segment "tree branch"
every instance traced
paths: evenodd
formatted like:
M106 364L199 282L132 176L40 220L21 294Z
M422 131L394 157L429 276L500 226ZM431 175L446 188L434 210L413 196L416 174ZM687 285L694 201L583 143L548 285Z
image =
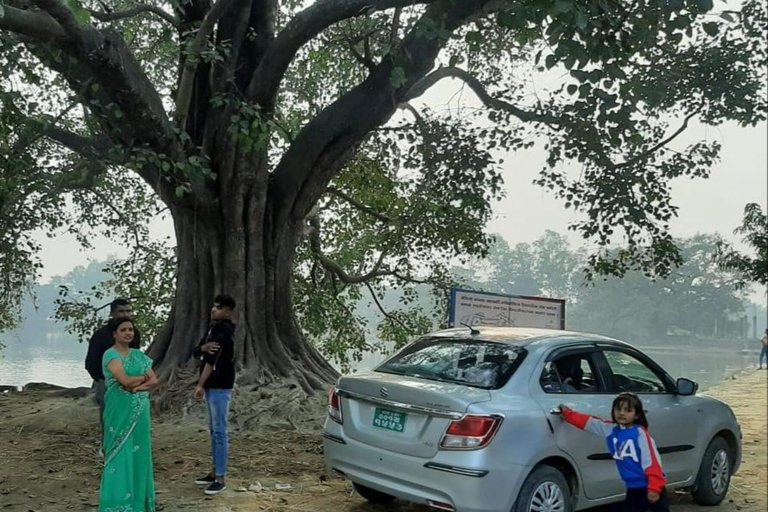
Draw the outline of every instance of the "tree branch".
M380 270L387 254L387 250L383 250L373 268L370 272L362 275L350 275L340 265L323 254L322 252L320 236L320 220L318 214L314 214L309 216L308 220L310 225L310 246L314 255L323 267L337 276L339 280L346 284L358 284L367 282L378 277L392 275L392 271L386 270Z
M86 158L93 159L104 160L108 158L107 153L112 148L112 144L106 139L93 139L81 136L55 126L51 125L44 129L44 135L49 138L61 144L76 153Z
M400 26L400 19L402 12L402 7L398 7L394 9L392 24L390 35L390 47L394 49L398 42L399 42L398 33Z
M358 62L368 69L369 71L373 71L376 67L376 63L371 59L369 55L364 55L359 52L355 46L354 42L350 40L347 40L348 46L350 51Z
M142 4L124 11L106 13L97 11L89 10L90 14L96 19L103 22L114 21L132 17L146 13L154 14L177 28L180 26L180 21L172 14L156 6Z
M74 38L80 38L81 32L76 19L71 10L57 0L33 0L38 6L49 14L64 30L67 34Z
M72 151L88 159L102 160L107 158L107 154L112 147L112 145L108 139L104 138L95 139L79 135L59 127L55 125L56 120L49 122L29 117L25 117L22 122L36 127L39 132L39 136L45 137L57 142Z
M325 190L330 194L333 195L343 200L353 206L357 209L385 223L389 224L394 222L394 219L371 208L361 203L342 191L333 187L329 187Z
M405 97L405 101L410 101L421 96L431 87L444 78L456 78L461 80L469 86L485 106L510 113L519 119L526 122L535 121L555 126L562 126L565 122L560 118L553 116L526 111L507 102L492 97L486 90L483 84L475 77L465 70L454 67L441 67L428 75L412 86Z
M185 127L190 103L192 98L195 73L203 49L206 41L215 27L217 22L226 12L233 0L218 0L205 17L195 37L188 47L176 101L177 105L176 117L177 121L182 129Z
M5 30L25 36L41 42L62 42L69 41L70 37L61 26L52 17L45 13L41 12L33 12L12 7L7 5L3 5L4 15L0 17L0 30Z
M406 101L410 101L422 95L431 87L444 78L458 78L468 85L486 107L507 112L525 122L540 122L556 128L567 128L574 129L568 119L545 114L540 114L524 110L505 101L497 99L491 96L480 81L465 70L454 67L442 67L428 75L414 85L408 92ZM668 137L637 156L622 163L616 164L605 154L600 155L601 163L614 170L630 166L645 159L674 140L687 129L689 121L701 111L701 107L686 116L681 126ZM416 115L418 115L409 104L405 103L401 108L406 108Z
M699 107L685 117L683 122L679 128L667 138L662 140L651 148L643 152L639 155L622 163L614 165L614 169L620 169L632 165L645 159L674 140L687 129L690 120L699 113L700 113L703 107Z
M86 90L83 94L84 102L96 115L106 134L112 139L125 145L144 144L168 155L178 156L180 146L170 125L160 96L118 31L107 28L100 31L89 24L78 24L71 10L58 0L33 0L58 22L70 39L56 48L74 59L62 59L55 55L50 47L35 47L29 49L49 68L58 72L67 80L74 91ZM97 91L93 89L93 85L99 86ZM99 100L91 104L92 99Z
M461 2L450 0L436 0L427 8L425 13L394 54L388 55L364 81L326 108L302 129L273 172L270 193L281 215L288 215L281 222L294 223L304 219L325 189L331 178L351 157L357 144L370 132L387 121L405 99L409 90L430 71L440 50L446 43L445 39L432 36L436 26L445 33L452 32L473 18L485 14L487 8L495 4L494 0L465 0ZM391 79L396 70L401 77L396 83Z
M375 292L369 283L365 283L365 285L369 291L374 301L378 308L385 317L392 321L397 323L410 334L415 334L412 330L399 319L396 316L392 315L385 310L380 302L377 297Z
M297 14L278 35L266 52L263 59L255 71L250 81L246 95L251 100L265 107L271 107L282 79L291 62L300 48L322 31L340 21L391 8L433 3L438 0L318 0L314 4Z

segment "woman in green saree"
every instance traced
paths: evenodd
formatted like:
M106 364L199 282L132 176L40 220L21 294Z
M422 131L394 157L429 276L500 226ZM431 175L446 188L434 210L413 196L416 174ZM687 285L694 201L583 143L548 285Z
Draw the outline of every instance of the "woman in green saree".
M157 385L157 379L152 369L152 360L141 351L129 347L134 335L134 328L132 320L124 318L110 320L109 326L114 338L114 345L105 352L102 361L106 386L104 419L104 468L102 476L99 503L99 512L156 512L154 487L150 431L151 426L148 391Z

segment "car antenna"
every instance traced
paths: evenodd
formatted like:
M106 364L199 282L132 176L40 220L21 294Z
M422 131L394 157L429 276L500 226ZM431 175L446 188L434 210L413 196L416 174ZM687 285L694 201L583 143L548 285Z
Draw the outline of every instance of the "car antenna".
M470 329L471 333L472 336L481 334L479 333L481 332L470 325L465 323L461 323L460 325L464 326Z

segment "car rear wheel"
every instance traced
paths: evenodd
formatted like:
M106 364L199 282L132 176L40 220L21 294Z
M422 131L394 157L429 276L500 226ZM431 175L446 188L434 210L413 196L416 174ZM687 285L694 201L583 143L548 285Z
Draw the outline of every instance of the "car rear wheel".
M357 483L353 482L353 486L358 494L370 502L376 504L387 504L394 500L395 497L377 490L367 487Z
M567 481L561 472L553 467L545 465L534 469L526 479L511 512L572 512L572 507L570 491Z
M715 437L710 443L703 457L697 479L696 489L693 493L693 497L698 504L711 506L720 504L727 494L730 483L732 464L729 445L726 440L721 437Z

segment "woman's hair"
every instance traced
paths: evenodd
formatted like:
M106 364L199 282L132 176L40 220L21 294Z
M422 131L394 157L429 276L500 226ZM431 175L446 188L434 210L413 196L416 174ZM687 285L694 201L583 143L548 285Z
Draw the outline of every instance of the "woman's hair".
M114 318L109 320L107 326L110 332L114 338L114 333L116 332L120 325L127 322L131 324L135 331L135 325L132 319L127 318L123 317L118 318Z
M640 399L636 394L629 392L622 392L614 399L611 410L612 419L615 424L617 422L614 411L615 409L625 405L634 410L636 415L634 423L642 426L646 429L648 429L648 422L644 412L642 403Z

